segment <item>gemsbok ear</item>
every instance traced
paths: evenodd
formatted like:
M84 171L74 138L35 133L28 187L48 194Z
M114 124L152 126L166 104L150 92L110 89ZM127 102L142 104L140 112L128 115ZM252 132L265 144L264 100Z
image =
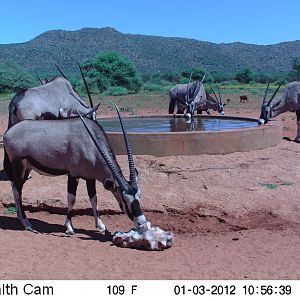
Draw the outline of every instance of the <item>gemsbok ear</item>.
M103 185L105 189L110 191L115 190L116 187L114 181L110 179L104 179Z

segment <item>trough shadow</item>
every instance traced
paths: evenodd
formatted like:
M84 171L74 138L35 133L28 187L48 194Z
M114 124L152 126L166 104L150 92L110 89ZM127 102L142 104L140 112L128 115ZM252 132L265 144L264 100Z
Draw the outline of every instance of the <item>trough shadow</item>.
M34 231L33 233L40 234L47 234L52 235L57 237L70 238L71 236L65 234L66 228L62 225L50 223L36 219L28 218L33 227ZM105 235L101 234L97 231L93 230L88 230L77 228L75 228L75 234L73 237L84 240L93 240L103 242L112 242L112 235L110 232L106 231ZM17 219L16 217L0 216L0 229L5 230L9 230L24 231L23 227ZM78 234L84 235L86 236L75 236Z

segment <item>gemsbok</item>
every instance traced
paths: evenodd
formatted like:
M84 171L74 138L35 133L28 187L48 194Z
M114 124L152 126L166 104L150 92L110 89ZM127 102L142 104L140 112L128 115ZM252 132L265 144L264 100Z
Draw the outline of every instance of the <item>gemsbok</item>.
M224 108L226 105L226 103L223 103L222 100L220 91L218 86L217 86L219 97L219 99L217 96L215 92L212 87L211 85L210 87L215 97L214 99L207 91L206 94L206 103L202 109L197 109L197 114L202 114L203 111L206 111L208 115L209 113L210 115L209 109L211 109L218 112L221 115L225 115Z
M280 114L288 111L292 112L296 112L297 120L297 135L294 141L300 144L300 82L293 82L288 84L284 91L281 95L276 96L277 93L282 84L282 83L278 86L276 90L273 94L269 101L265 100L268 92L269 84L268 84L263 100L259 122L259 124L263 124L267 123L269 119L275 117Z
M66 233L73 234L74 230L72 222L72 212L75 199L78 179L82 178L86 180L95 219L96 227L105 232L106 228L100 218L97 207L97 200L95 188L95 180L100 181L106 189L111 191L118 202L121 209L134 223L137 228L146 223L146 219L140 207L140 200L141 192L138 182L137 171L135 167L128 137L121 117L118 108L116 107L122 129L127 151L130 174L130 180L126 180L107 139L105 132L97 122L83 116L78 112L79 116L68 119L58 120L25 120L16 124L6 131L3 138L5 148L9 159L5 164L5 170L11 180L13 193L17 211L17 217L26 230L32 230L32 226L27 218L22 205L22 188L32 168L41 174L52 176L68 174L68 210L65 225L67 229Z
M203 83L204 76L203 79L193 82L186 84L178 84L173 87L169 92L169 114L173 114L176 106L177 106L177 114L183 114L186 109L185 117L189 120L196 110L201 109L205 106L206 102L206 95Z

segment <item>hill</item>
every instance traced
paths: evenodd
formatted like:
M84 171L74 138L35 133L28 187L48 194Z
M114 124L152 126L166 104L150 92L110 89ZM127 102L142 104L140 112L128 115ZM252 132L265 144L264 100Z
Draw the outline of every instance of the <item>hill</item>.
M141 72L146 73L172 71L181 71L185 68L202 65L210 71L230 73L235 72L244 67L248 67L257 72L278 72L291 70L291 61L293 57L300 57L300 41L287 42L271 45L257 45L241 43L218 44L191 39L130 34L123 34L112 28L84 28L77 31L52 30L48 31L25 43L0 45L0 60L12 59L28 69L35 69L39 71L54 71L53 61L69 72L77 71L76 60L82 61L93 56L102 51L116 51L129 58Z

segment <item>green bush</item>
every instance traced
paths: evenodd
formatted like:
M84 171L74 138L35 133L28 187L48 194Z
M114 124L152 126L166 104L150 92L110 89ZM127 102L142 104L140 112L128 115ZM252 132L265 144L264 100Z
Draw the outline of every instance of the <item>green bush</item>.
M247 69L243 69L238 72L235 77L236 80L241 83L248 83L254 79L254 76L250 69L246 68Z
M213 82L214 80L212 74L203 68L201 67L196 67L192 68L182 71L181 76L188 79L187 83L188 82L191 75L192 74L191 80L192 79L193 81L197 80L201 80L205 74L205 82Z
M16 92L21 89L30 87L30 86L34 85L35 81L35 79L27 70L23 68L13 61L7 60L0 63L0 93L15 92Z
M160 93L164 92L164 90L162 86L163 85L151 83L147 83L143 85L143 90L150 92L153 92Z
M128 95L129 93L128 89L124 87L118 86L114 87L110 87L108 90L108 94L114 96Z
M135 68L131 62L126 58L117 53L113 52L105 52L97 55L96 58L85 61L82 65L83 69L87 72L87 77L91 79L92 82L95 82L100 92L103 92L107 90L112 87L124 87L130 92L136 93L141 88L142 84L141 76L137 72Z

